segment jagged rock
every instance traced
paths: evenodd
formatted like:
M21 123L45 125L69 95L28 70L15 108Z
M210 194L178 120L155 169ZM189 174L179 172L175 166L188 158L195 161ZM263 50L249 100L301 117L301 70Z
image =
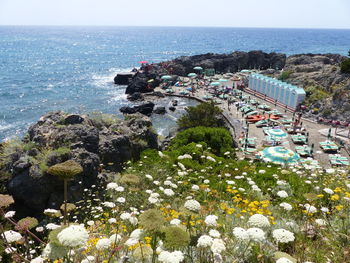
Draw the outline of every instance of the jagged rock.
M79 163L83 168L83 173L73 178L69 183L69 201L74 202L82 199L83 189L96 183L98 179L98 173L102 164L116 171L121 171L124 162L138 159L141 152L147 148L158 148L157 135L152 128L151 119L141 114L130 115L127 120L116 121L111 125L104 124L102 127L85 115L78 115L73 118L63 112L54 112L45 115L35 124L30 127L25 142L35 143L36 147L27 151L18 151L9 156L9 162L5 164L6 171L12 174L7 186L8 192L15 198L15 208L19 217L30 216L39 216L44 208L59 208L63 199L63 181L47 173L43 168L72 159ZM37 149L52 149L51 152L45 153L46 157L42 159L43 153ZM64 125L68 117L77 121L70 121L70 125Z
M120 111L125 114L133 114L138 112L139 113L143 114L147 116L149 116L152 114L154 106L154 103L152 102L148 102L140 105L138 105L131 107L127 106L120 108Z
M79 115L75 114L70 114L72 115L68 115L64 120L64 124L66 125L73 124L81 124L84 120L84 118Z
M128 100L133 101L139 101L144 99L143 95L139 92L136 92L132 94L127 97Z
M119 73L115 76L114 81L115 84L120 85L127 85L129 84L131 79L134 75L136 73L132 72L127 72L129 73Z
M170 106L169 109L171 111L175 111L177 109L173 106Z
M159 107L155 108L153 112L157 114L165 114L166 112L166 108L163 106L157 106Z

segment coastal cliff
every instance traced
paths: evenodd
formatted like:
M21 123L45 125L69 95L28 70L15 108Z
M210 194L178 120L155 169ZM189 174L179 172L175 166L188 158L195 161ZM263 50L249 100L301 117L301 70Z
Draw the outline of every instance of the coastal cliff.
M39 121L30 127L27 136L21 141L3 143L0 157L0 173L8 175L7 190L15 200L15 208L18 216L28 215L37 216L46 208L58 208L63 200L63 181L47 173L48 168L56 164L69 160L74 160L82 166L84 175L79 175L70 181L68 189L71 203L82 198L84 188L88 188L97 183L102 170L106 172L116 172L121 170L124 163L130 160L137 160L142 151L149 148L158 149L157 135L152 128L150 118L139 114L131 115L125 120L116 119L112 115L94 114L89 116L85 115L68 114L63 112L53 112L41 117Z

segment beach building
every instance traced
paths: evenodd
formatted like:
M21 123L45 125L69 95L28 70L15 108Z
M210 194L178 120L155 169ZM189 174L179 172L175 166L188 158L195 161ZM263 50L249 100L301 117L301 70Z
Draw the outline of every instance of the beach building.
M248 78L249 82L249 89L250 89L262 95L266 96L282 104L294 109L300 104L304 101L306 95L305 90L301 88L279 80L256 73L251 73Z

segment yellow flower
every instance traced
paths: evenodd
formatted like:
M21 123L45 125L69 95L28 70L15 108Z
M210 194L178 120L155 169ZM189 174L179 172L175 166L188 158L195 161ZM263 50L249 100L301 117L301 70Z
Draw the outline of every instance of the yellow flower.
M339 211L342 210L344 206L342 205L338 205L334 207Z
M342 188L338 187L337 186L334 190L335 193L340 193L344 190Z
M318 198L321 198L325 196L322 194L317 195Z
M340 198L341 197L337 194L333 195L332 195L330 199L333 201L338 201Z

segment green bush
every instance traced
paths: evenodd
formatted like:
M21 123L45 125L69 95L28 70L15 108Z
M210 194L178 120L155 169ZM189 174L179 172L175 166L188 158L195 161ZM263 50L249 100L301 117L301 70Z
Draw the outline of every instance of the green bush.
M93 121L94 125L99 129L101 129L104 127L109 127L112 125L117 124L120 120L115 115L111 114L104 114L100 112L94 112L89 114L89 118Z
M350 73L350 58L345 60L341 63L340 68L341 66L341 72L344 73Z
M329 97L330 95L331 94L322 88L317 86L309 86L305 88L306 94L306 98L305 103L306 105L310 105L317 102L321 101Z
M230 134L226 129L222 128L200 127L194 127L196 128L191 128L181 132L177 134L177 135L172 141L171 145L171 149L178 149L187 145L191 143L202 143L206 145L211 148L213 153L217 155L222 155L228 151L232 151L233 140Z
M279 80L284 81L290 77L290 75L294 72L290 70L288 71L283 71L278 78Z
M188 107L185 114L177 121L180 130L182 130L198 126L213 127L224 127L225 123L221 115L222 111L219 107L215 106L213 102L205 102L195 106Z

